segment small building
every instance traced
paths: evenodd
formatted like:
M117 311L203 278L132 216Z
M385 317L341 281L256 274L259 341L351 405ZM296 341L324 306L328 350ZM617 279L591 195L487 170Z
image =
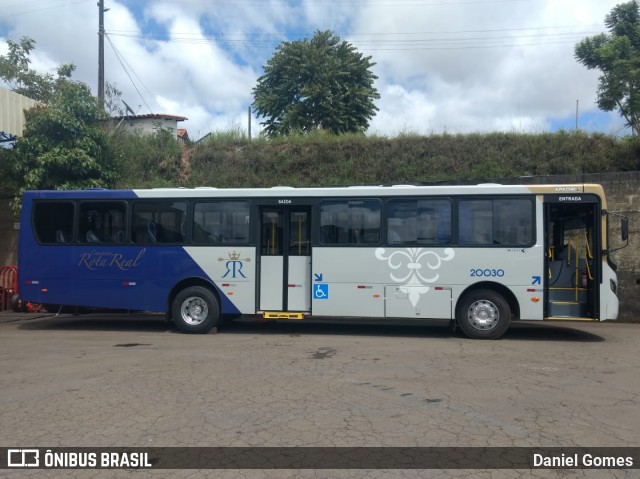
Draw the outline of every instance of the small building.
M15 92L0 87L0 131L5 133L2 138L10 142L9 138L18 137L22 135L25 124L25 118L24 111L34 107L38 102Z
M177 138L179 142L187 144L190 142L189 136L187 130L180 127L177 131Z
M189 119L183 116L167 114L143 114L137 115L117 116L112 118L112 122L119 128L121 128L128 132L143 135L147 135L155 133L161 130L165 130L170 131L179 138L177 123Z

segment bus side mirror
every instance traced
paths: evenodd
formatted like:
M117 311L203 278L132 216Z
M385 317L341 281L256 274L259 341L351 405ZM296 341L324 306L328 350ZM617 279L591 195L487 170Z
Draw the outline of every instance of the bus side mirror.
M616 213L609 212L607 213L610 220L612 215L620 218L620 225L621 239L624 244L622 246L612 249L608 249L608 253L613 253L611 252L617 251L624 248L629 245L628 234L629 227L628 224L628 218L622 215Z
M628 242L628 218L626 217L621 217L621 238L623 242Z

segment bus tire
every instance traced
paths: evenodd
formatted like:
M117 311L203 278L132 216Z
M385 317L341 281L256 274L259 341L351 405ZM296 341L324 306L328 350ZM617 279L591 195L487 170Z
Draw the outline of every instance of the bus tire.
M26 310L25 306L23 302L20 298L18 294L14 294L11 298L11 306L13 311L16 312L25 312Z
M200 286L191 286L180 291L173 300L172 307L172 318L177 328L182 332L186 333L201 334L206 333L218 324L221 316L219 302L213 293L207 288Z
M507 330L510 324L511 318L511 310L509 304L501 294L489 289L480 289L468 293L460 300L456 313L456 319L459 326L466 336L475 339L496 339L502 336Z

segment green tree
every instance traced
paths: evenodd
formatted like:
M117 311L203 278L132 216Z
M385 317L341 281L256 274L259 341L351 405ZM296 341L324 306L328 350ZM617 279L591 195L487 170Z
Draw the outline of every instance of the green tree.
M30 68L31 61L29 55L35 47L35 40L28 37L22 37L19 44L7 39L8 51L7 56L0 56L0 76L7 84L11 90L34 100L46 103L50 102L53 98L57 85L61 82L70 78L76 67L72 64L62 64L57 71L57 78L50 74L41 74Z
M266 119L262 124L270 137L292 133L306 133L320 129L333 133L364 132L378 109L373 102L379 95L373 84L377 77L369 69L376 64L371 62L371 57L365 57L346 41L342 41L330 31L317 31L311 40L282 42L264 68L264 74L258 78L257 86L253 90L254 99L253 108L257 115Z
M609 32L585 38L575 46L575 59L589 69L599 69L602 73L599 79L597 95L598 107L605 111L618 110L634 134L640 133L640 6L636 0L616 5L605 18L605 24Z
M90 187L106 187L111 185L114 179L113 160L108 136L100 121L104 117L96 99L85 84L71 81L59 84L49 105L35 107L25 112L26 118L26 127L23 135L12 152L15 172L22 181L21 191L28 189L80 189Z
M69 79L75 67L63 64L58 70L58 77L40 74L29 68L30 61L28 57L34 46L34 41L24 37L19 44L9 41L9 55L0 58L0 77L8 83L14 91L39 101L38 105L25 112L25 129L14 149L9 152L9 160L13 166L13 179L19 190L14 205L19 209L20 201L19 193L27 189L69 189L110 186L115 180L114 159L109 137L103 126L105 115L86 84Z

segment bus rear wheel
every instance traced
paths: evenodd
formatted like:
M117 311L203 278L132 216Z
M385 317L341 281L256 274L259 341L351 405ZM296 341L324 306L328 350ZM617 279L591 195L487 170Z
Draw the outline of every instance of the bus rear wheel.
M220 309L218 301L214 294L207 288L200 286L191 286L179 292L174 299L172 305L172 317L174 322L179 330L185 333L201 334L210 331L213 327L217 326L220 320Z
M511 310L509 305L502 295L492 290L486 289L469 292L463 297L458 306L456 316L457 323L465 334L469 337L475 339L496 339L502 336L509 327L511 318Z

